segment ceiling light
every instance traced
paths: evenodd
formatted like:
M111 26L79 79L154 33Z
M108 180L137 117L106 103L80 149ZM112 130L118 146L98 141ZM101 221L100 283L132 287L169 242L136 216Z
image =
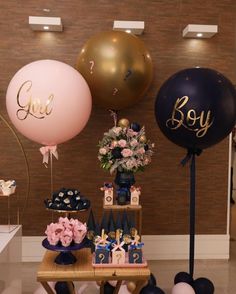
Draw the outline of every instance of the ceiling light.
M204 35L201 33L197 33L197 37L202 37Z
M210 38L214 36L218 31L218 26L216 25L202 25L192 24L188 24L184 29L182 33L182 36L185 38Z
M144 21L125 21L115 20L113 24L113 30L116 30L123 31L137 35L141 35L143 33L145 24L144 25Z
M46 31L44 30L51 31L62 31L63 29L62 23L60 17L43 17L33 16L29 16L29 24L32 30L39 31Z

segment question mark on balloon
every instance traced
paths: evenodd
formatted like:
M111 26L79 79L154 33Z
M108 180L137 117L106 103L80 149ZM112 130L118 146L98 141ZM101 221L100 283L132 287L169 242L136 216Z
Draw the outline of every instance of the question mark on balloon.
M114 87L113 96L117 94L116 93L119 91L117 90L119 89L115 88Z
M124 77L124 81L126 81L132 73L133 72L129 69L126 74L125 79Z
M93 60L89 61L90 65L91 63L90 70L91 75L93 73L93 69L95 62Z
M100 263L104 263L103 262L105 258L105 255L101 253L102 254L99 254Z
M139 254L138 253L134 253L133 255L134 263L137 263L137 261L139 258Z

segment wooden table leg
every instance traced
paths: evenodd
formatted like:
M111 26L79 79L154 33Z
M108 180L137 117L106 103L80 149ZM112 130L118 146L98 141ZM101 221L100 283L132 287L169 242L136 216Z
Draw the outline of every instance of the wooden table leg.
M105 281L101 281L100 292L100 294L104 294L104 289Z
M136 287L134 291L131 293L135 294L139 294L141 290L146 284L146 280L140 280L136 282Z
M54 292L47 282L41 282L41 283L43 287L46 291L48 294L54 294Z
M113 292L113 294L118 294L119 291L122 283L122 280L118 280L115 288Z

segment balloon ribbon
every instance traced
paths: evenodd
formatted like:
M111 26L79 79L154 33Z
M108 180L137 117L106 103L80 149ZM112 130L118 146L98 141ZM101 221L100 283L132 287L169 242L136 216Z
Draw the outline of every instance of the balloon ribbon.
M39 149L41 153L43 156L43 165L44 163L45 167L47 167L49 160L49 156L52 156L53 155L57 160L58 158L57 145L53 145L55 146L44 146Z
M113 117L114 123L115 128L117 125L117 111L115 110L108 110L110 111L110 115Z
M198 155L198 156L201 154L202 150L198 149L188 149L188 151L186 157L180 162L183 166L190 160L191 160L190 167L190 207L189 211L190 215L189 232L190 237L189 240L189 273L193 279L194 269L194 265L195 245L195 198L196 184L195 186L196 180L196 173L195 156Z

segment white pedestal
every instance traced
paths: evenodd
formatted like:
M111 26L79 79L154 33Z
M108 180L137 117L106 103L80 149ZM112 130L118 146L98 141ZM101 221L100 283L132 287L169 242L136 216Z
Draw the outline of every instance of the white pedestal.
M22 255L22 229L20 225L16 225L12 226L11 232L7 232L10 226L7 225L0 225L0 229L1 233L0 234L0 293L3 294L13 293L15 294L22 293L21 265ZM2 233L5 229L6 232Z

